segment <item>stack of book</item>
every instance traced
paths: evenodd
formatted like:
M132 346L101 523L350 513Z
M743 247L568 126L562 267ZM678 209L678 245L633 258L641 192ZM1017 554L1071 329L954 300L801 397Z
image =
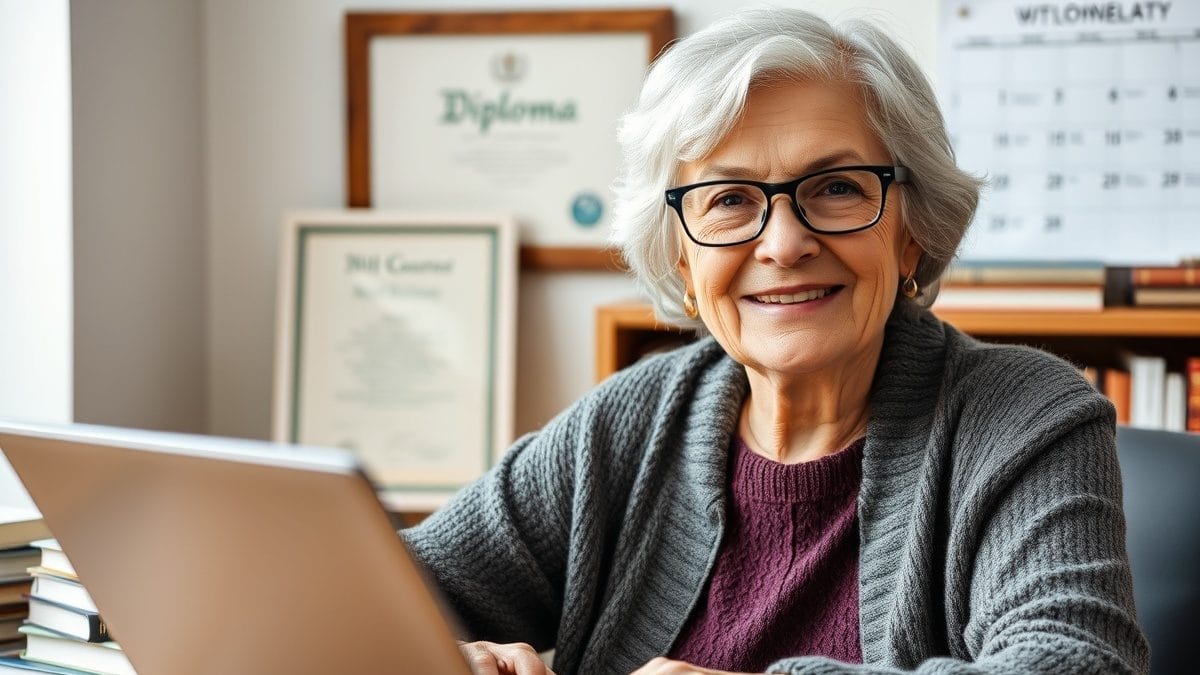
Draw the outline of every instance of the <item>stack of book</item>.
M1137 427L1181 432L1185 431L1200 432L1200 357L1189 358L1185 363L1183 372L1168 372L1167 360L1159 355L1126 355L1124 368L1105 368L1098 376L1098 386L1113 403L1116 409L1118 423Z
M1170 307L1193 307L1200 306L1200 265L1182 266L1172 267L1132 267L1129 273L1132 292L1132 305L1137 306Z
M1099 261L1061 261L971 260L954 262L943 278L934 309L963 311L1008 309L1030 311L1102 311L1105 304L1105 265Z
M25 647L25 637L18 631L28 615L29 607L27 597L31 589L32 579L27 570L39 560L39 551L31 546L32 541L48 536L48 531L40 515L36 510L11 507L0 507L0 655L12 655L20 652Z
M18 629L28 641L20 659L0 658L0 673L27 673L32 672L89 675L137 675L118 643L114 642L92 599L76 575L74 568L54 539L43 539L32 544L40 550L40 564L30 569L32 580L27 621Z

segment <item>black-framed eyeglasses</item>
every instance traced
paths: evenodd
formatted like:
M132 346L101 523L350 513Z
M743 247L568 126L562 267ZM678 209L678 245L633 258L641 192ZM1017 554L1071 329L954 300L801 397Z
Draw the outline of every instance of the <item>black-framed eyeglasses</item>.
M781 194L788 196L796 216L808 230L822 234L847 234L868 229L876 224L884 211L888 189L893 182L904 183L909 179L909 170L899 166L845 166L820 170L783 183L770 183L747 180L726 180L702 182L670 189L665 192L666 201L677 213L689 238L698 245L711 247L732 246L749 242L761 236L769 219L773 196Z

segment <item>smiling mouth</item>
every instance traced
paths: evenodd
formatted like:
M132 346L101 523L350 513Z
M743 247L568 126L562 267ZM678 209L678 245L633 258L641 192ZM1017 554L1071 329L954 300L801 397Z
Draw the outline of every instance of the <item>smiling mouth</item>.
M836 292L842 288L841 286L832 286L826 288L814 289L793 294L779 295L775 294L751 296L756 302L767 304L778 304L782 305L791 304L797 304L814 301L828 296Z

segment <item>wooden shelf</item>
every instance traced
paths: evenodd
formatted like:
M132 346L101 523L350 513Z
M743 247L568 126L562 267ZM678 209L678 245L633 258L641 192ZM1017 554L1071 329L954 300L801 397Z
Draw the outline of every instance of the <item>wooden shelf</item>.
M599 382L618 370L630 364L647 351L650 343L660 336L686 336L679 328L659 322L655 316L651 305L642 303L605 304L597 308L596 323L596 381Z
M994 335L1101 336L1178 337L1200 337L1200 309L1170 309L1119 307L1096 312L974 311L937 311L935 306L934 313L945 321L971 335Z
M982 340L1028 344L1048 350L1076 363L1092 365L1117 365L1126 351L1161 354L1176 368L1189 356L1200 356L1200 308L1161 309L1121 307L1096 312L1000 311L934 311L941 319ZM688 339L688 334L676 327L658 322L649 304L632 302L601 306L596 311L596 375L598 381L633 363L650 348L665 341L677 343Z

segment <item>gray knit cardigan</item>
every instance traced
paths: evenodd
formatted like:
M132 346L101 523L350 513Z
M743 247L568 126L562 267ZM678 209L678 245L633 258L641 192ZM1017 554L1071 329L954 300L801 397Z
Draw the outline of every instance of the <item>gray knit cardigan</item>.
M1067 363L1029 348L981 344L904 301L890 317L873 385L858 507L860 547L860 627L863 665L849 665L818 657L785 657L768 670L787 673L1122 673L1148 670L1148 646L1136 620L1127 555L1112 407ZM716 561L726 515L728 449L748 387L745 371L709 338L615 374L542 429L519 440L495 468L420 526L403 533L474 639L529 642L539 649L556 648L554 667L559 674L627 673L669 650L696 603Z

